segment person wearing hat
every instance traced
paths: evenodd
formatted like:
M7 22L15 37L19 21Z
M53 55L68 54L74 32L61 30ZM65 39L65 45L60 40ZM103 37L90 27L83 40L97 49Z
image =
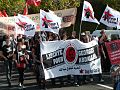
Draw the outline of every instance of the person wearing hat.
M103 28L100 33L102 35L99 37L99 41L102 43L108 41L108 38Z
M87 31L84 33L85 32L81 33L80 41L83 41L81 42L87 43L91 41L92 39L91 35L90 37L90 32Z
M85 34L86 33L82 32L80 37L80 41L85 43Z
M103 71L105 71L107 67L106 66L106 57L107 59L106 55L107 57L105 50L106 50L105 46L105 42L109 41L108 40L107 36L103 28L100 33L101 35L99 38L98 42L99 46L99 50L101 58L101 63Z

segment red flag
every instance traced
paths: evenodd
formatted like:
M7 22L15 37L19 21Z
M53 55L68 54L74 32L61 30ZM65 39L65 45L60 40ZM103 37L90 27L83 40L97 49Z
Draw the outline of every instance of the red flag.
M0 11L0 17L4 17L3 13Z
M111 64L120 64L120 56L119 58L120 52L119 53L120 49L119 46L120 44L120 40L113 40L115 41L105 42L105 44L108 54Z
M41 2L41 0L26 0L26 3L29 5L39 6Z
M8 16L5 10L3 10L3 13L4 17L8 17Z
M23 15L28 15L28 11L27 2L26 5L24 9Z

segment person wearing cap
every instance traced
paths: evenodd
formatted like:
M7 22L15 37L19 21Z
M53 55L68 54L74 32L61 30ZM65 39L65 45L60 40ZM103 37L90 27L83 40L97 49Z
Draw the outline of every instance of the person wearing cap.
M108 38L103 28L100 33L102 35L99 37L99 41L102 43L108 41Z
M107 56L106 58L107 54L106 52L108 51L106 51L105 42L108 42L108 38L103 28L100 33L101 35L101 36L97 38L99 38L98 42L99 46L99 50L101 58L102 71L103 70L104 71L108 70L106 63L107 65L107 58L106 60Z
M83 31L81 34L80 41L85 43L85 33Z
M82 32L80 37L80 41L84 43L88 43L86 41L86 37L85 32ZM87 75L81 75L82 78L79 78L83 80L81 80L83 84L86 84L87 83L86 76ZM81 82L80 81L80 83L81 83Z

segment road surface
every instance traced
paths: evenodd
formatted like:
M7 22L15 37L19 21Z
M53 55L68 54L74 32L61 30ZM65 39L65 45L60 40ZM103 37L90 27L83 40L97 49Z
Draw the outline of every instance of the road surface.
M96 79L92 82L87 82L87 84L83 84L78 87L73 85L74 84L69 84L66 82L66 78L64 81L64 85L60 85L59 81L56 81L56 85L54 86L52 85L50 80L47 80L47 87L46 85L47 90L112 90L112 80L109 74L110 73L107 73L103 74L104 83L101 83L96 80L98 80L96 76L93 78ZM8 87L8 85L6 81L5 71L4 70L4 66L3 62L0 61L0 90L17 90L19 89L18 84L18 73L16 69L14 68L12 72L12 87ZM25 88L23 89L28 90L41 90L37 85L36 83L35 76L33 72L29 70L28 69L25 73L25 79L24 84Z

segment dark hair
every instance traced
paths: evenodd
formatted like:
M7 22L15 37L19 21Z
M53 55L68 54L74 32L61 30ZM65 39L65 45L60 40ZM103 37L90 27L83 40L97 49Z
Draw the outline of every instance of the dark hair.
M49 9L44 9L44 11L49 12Z
M6 41L4 40L9 39L9 36L8 35L4 35L3 37L3 41Z
M100 33L101 34L105 33L104 29L102 29Z
M22 42L22 38L21 38L17 40L19 41L17 42Z

